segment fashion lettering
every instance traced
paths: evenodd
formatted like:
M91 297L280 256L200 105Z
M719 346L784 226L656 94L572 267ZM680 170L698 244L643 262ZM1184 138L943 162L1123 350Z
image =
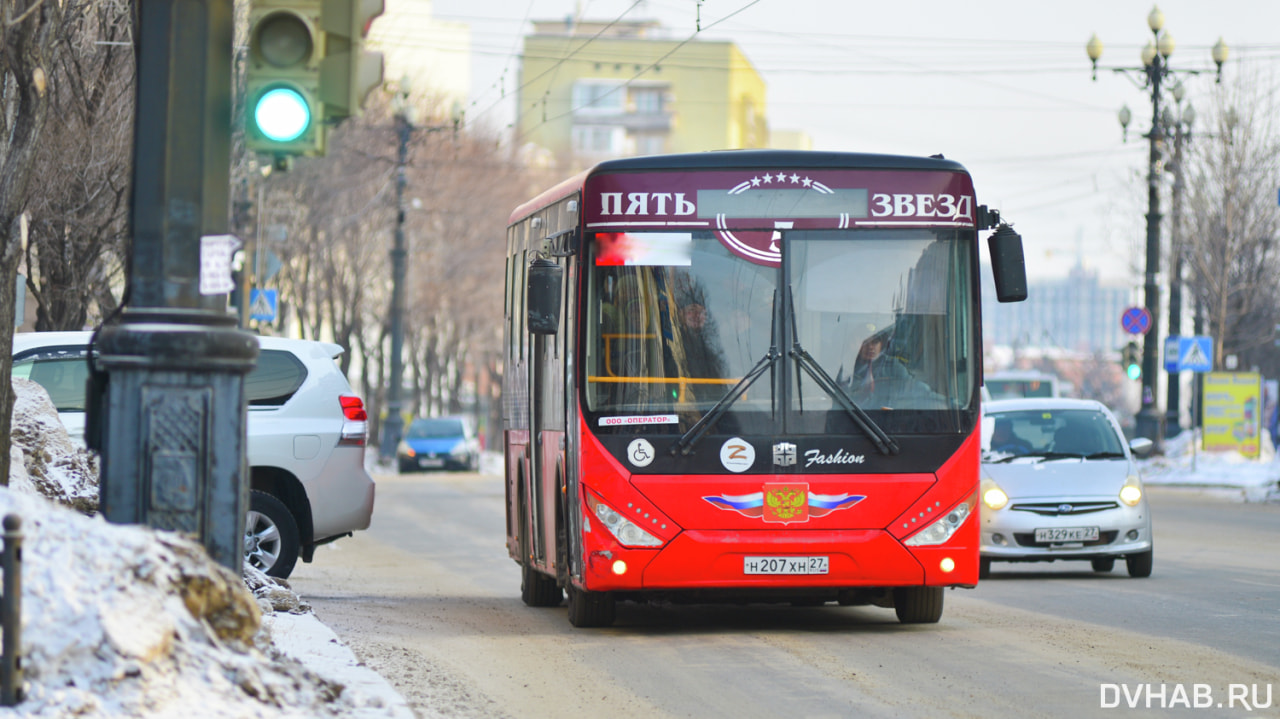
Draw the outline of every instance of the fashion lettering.
M823 455L819 449L812 449L805 452L806 461L805 468L809 467L815 464L861 464L865 462L865 455L846 454L843 449L838 449L835 454L829 455Z
M602 203L601 215L635 215L646 216L650 215L663 216L670 214L681 216L693 215L697 210L694 202L686 198L686 193L606 192L600 195Z

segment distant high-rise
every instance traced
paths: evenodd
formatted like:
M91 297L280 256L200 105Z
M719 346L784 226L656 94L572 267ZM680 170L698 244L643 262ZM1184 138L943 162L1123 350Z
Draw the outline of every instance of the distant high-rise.
M657 21L584 22L571 20L534 22L534 33L525 38L518 94L517 144L535 144L571 165L582 166L613 157L712 150L768 147L769 141L764 80L734 43L662 38Z
M983 265L982 290L984 344L1055 349L1086 354L1115 351L1132 338L1124 332L1120 320L1125 309L1134 304L1135 292L1132 288L1101 285L1098 273L1077 264L1065 279L1033 281L1028 286L1028 298L1025 302L1002 304L997 302L989 266Z

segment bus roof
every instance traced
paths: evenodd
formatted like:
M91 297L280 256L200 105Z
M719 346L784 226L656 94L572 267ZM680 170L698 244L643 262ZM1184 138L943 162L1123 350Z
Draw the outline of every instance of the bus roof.
M580 190L589 176L602 173L783 167L794 168L909 170L967 172L964 166L941 156L923 157L861 153L786 150L753 150L728 150L621 158L604 161L559 183L519 206L511 213L508 224L512 225L539 210Z
M724 150L698 153L644 156L603 161L587 173L663 170L759 168L760 167L791 167L845 169L875 169L894 170L967 171L960 163L937 156L923 157L859 153L784 150Z

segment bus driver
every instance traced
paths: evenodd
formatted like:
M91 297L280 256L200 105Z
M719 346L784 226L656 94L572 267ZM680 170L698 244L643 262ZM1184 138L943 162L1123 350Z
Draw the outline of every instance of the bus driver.
M868 401L875 395L877 381L882 384L882 392L900 389L910 376L905 366L896 358L885 353L887 342L887 335L882 332L868 337L860 346L852 374L842 381L839 375L836 382L843 384L854 401L860 403Z

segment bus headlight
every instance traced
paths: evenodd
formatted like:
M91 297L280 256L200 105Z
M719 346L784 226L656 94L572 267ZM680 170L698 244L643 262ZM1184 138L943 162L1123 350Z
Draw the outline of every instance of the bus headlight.
M1140 480L1135 476L1130 476L1120 491L1119 496L1122 502L1127 505L1132 507L1139 504L1143 496Z
M925 546L942 544L949 540L971 514L972 508L970 504L970 499L955 506L951 511L908 539L903 543L909 546Z
M983 479L980 488L983 503L991 509L996 510L1003 509L1008 503L1009 499L1006 493L991 479Z
M592 492L585 491L587 505L591 512L608 530L621 545L631 547L657 547L663 544L662 540L644 530L594 496Z

